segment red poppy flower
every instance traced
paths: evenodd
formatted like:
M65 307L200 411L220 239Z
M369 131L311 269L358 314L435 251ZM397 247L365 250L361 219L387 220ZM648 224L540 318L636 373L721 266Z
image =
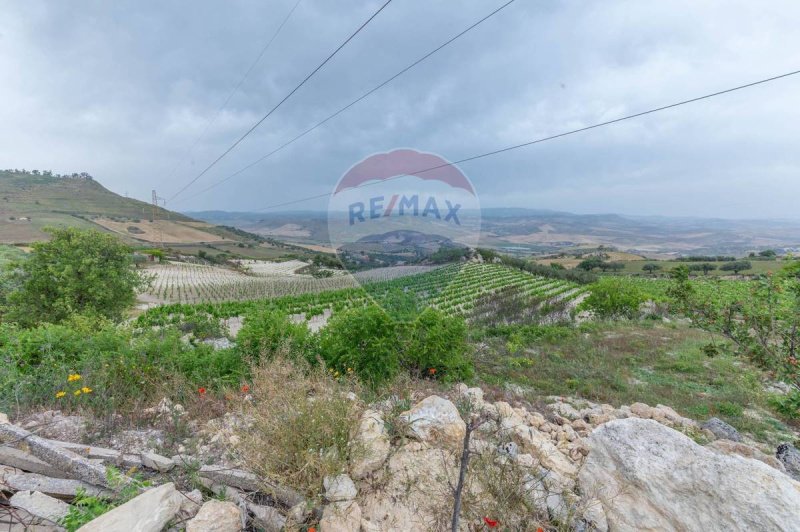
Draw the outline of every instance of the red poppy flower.
M241 387L241 388L242 393L246 393L249 392L250 388L249 385L245 384Z
M498 526L499 522L500 521L490 519L489 517L484 517L483 519L485 524L490 528L494 528Z
M311 527L309 528L308 528L307 532L317 532L316 529L317 528Z
M198 393L201 395L204 395L206 393L206 389L205 387L201 387L198 389Z
M537 532L544 532L544 529L542 527L538 527L537 530Z
M429 367L428 372L431 375L435 375L436 371L437 372L436 368L430 368Z

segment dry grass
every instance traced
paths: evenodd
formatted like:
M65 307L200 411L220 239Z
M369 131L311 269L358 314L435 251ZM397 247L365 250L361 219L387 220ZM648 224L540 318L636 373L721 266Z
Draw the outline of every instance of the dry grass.
M277 357L254 368L251 389L252 400L245 402L243 406L246 415L253 423L238 434L240 438L239 453L246 467L265 478L296 490L313 500L319 498L324 477L346 472L349 458L357 450L348 445L350 436L356 428L362 409L358 402L346 396L356 388L355 383L337 381L321 368L309 368L307 364Z

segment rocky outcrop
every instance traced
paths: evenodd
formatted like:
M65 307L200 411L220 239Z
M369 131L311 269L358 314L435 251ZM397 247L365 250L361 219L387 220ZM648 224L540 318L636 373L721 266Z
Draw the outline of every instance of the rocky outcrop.
M610 530L625 531L660 530L800 530L800 483L759 461L720 454L697 444L689 438L654 421L633 418L611 421L596 429L589 438L589 454L579 474L580 487L583 492L595 496L601 501Z
M119 531L160 532L175 516L181 508L183 497L175 488L174 484L168 483L148 490L124 504L113 509L81 527L78 532L102 532Z
M729 424L715 417L711 417L707 422L703 423L701 427L713 433L715 437L728 440L735 442L741 442L742 438L738 431Z
M406 427L406 435L425 443L433 444L442 443L457 449L462 443L466 429L466 425L455 405L450 401L438 396L430 396L415 404L411 409L400 416L400 420Z
M9 500L10 506L21 509L36 517L44 519L53 523L57 523L67 515L69 511L69 505L62 501L37 491L18 491Z
M351 439L352 445L352 453L350 469L351 475L356 479L361 479L380 468L386 462L390 449L389 435L380 412L368 409L362 414L358 429Z

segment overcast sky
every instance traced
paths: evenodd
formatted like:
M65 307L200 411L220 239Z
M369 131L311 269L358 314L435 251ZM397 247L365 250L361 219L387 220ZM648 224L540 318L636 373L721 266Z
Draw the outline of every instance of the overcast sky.
M276 203L330 191L341 174L366 155L406 146L454 160L787 72L800 69L800 2L793 0L749 1L581 1L518 0L441 52L285 150L209 192L190 199L191 195L250 163L354 99L502 4L505 0L394 0L367 28L225 159L167 207L178 210L255 210ZM384 1L302 0L276 40L193 151L189 150L297 0L253 0L144 2L0 0L0 168L51 169L59 173L87 171L111 190L148 200L152 188L169 198L270 109ZM800 75L725 96L462 165L486 206L513 206L595 213L800 218ZM297 209L323 208L327 203L319 200L293 206Z

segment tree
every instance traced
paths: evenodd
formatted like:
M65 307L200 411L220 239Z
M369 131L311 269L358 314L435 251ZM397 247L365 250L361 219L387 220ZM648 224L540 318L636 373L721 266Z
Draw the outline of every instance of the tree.
M606 263L600 259L595 257L596 258L589 258L582 261L576 266L576 268L587 271L591 271L597 268L602 268Z
M625 264L622 262L610 262L609 264L608 262L608 267L611 271L615 272L619 272L625 269Z
M758 255L763 258L769 259L773 259L778 255L775 251L771 249L760 251Z
M662 270L662 266L657 264L652 263L648 263L643 265L642 269L646 272L650 274L654 274L655 270L656 271Z
M733 271L737 276L740 271L748 270L752 269L752 264L748 261L732 261L734 262L729 262L721 266L719 270L726 271Z
M7 317L23 326L31 326L41 322L60 323L74 314L84 314L100 316L115 320L121 320L124 311L135 302L137 290L146 286L148 279L134 268L131 249L113 236L96 231L73 228L53 229L45 229L52 237L50 241L33 243L32 252L26 260L11 267L10 280L14 287L8 298Z

